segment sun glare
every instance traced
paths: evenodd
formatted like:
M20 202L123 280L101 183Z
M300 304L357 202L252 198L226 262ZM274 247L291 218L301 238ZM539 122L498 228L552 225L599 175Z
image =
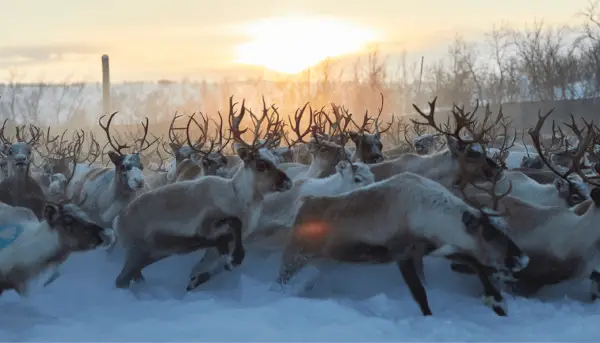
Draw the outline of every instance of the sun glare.
M326 59L356 52L363 48L369 43L375 41L376 35L372 30L360 27L337 19L321 17L284 17L266 19L251 23L244 28L244 33L250 36L251 40L236 47L236 63L259 66L267 68L274 71L292 74L298 73L311 67Z

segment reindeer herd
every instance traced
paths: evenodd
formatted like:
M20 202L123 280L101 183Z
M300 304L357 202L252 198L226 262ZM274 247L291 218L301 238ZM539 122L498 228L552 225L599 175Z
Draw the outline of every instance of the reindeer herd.
M381 107L376 118L367 113L357 122L346 108L334 104L316 111L308 103L285 119L276 106L262 102L262 114L256 114L244 103L235 103L231 97L226 122L218 112L219 122L201 113L188 116L174 115L166 139L149 134L148 118L137 133L110 132L115 113L98 121L106 136L106 144L91 131L78 130L55 135L34 125L17 126L13 137L7 137L6 120L0 131L0 292L12 289L25 296L29 282L47 268L54 272L46 285L60 277L59 266L74 252L119 246L125 250L123 266L114 283L119 289L144 281L143 268L167 257L203 250L204 254L191 271L187 291L195 290L215 276L242 264L247 251L283 252L280 269L272 290L290 291L295 276L308 264L327 269L339 263L368 264L395 264L424 315L432 315L424 286L423 260L425 256L448 259L454 272L478 277L483 288L483 303L500 316L508 315L502 291L526 297L534 296L544 286L586 279L591 281L590 299L600 296L600 210L599 165L600 129L591 122L552 123L551 134L541 134L549 114L540 115L536 126L520 136L500 110L496 116L487 108L468 111L455 105L448 120L440 125L434 98L427 112L414 105L419 117L404 127L406 144L384 147L384 134L393 126L393 121L380 128ZM507 168L507 157L526 151L518 168ZM188 124L176 127L177 119L183 119Z

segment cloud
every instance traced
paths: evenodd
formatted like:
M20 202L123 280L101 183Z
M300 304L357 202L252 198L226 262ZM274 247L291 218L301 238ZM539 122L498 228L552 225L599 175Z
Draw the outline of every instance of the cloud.
M34 64L42 64L47 62L66 61L72 61L76 59L86 58L90 55L95 55L101 53L100 48L88 45L80 44L56 44L54 45L35 45L13 46L0 46L0 68L27 66Z

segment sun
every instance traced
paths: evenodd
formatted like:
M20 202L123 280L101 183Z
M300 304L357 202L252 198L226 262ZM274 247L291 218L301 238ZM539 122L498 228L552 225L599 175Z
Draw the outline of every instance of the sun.
M332 18L322 17L282 17L265 19L248 24L243 29L244 33L250 36L250 41L238 45L235 50L236 56L234 63L261 66L279 72L291 74L298 73L311 67L326 59L359 51L368 44L376 40L375 31Z

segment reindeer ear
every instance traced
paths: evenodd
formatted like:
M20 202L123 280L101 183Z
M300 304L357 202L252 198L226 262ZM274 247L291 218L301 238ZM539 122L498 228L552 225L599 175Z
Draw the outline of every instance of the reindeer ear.
M464 149L456 138L452 137L453 136L446 135L447 146L452 154L452 155L456 156L464 150Z
M360 137L360 136L357 132L353 131L351 131L348 133L350 138L354 143L358 145Z
M57 222L60 215L60 209L59 205L49 203L45 205L44 212L44 218L52 227Z
M113 163L113 164L117 166L121 164L123 160L123 156L120 155L113 151L109 151L108 154L109 157Z

